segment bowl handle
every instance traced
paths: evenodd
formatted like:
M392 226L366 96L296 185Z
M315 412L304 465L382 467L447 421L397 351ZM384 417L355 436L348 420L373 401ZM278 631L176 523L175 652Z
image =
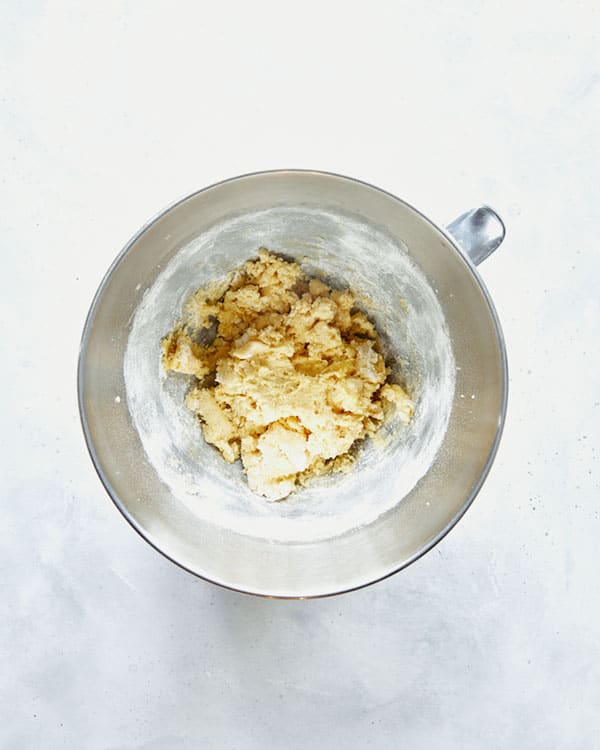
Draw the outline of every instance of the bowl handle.
M496 250L502 242L505 236L505 227L503 222L496 212L490 207L484 205L465 212L453 221L446 227L446 231L462 251L471 261L474 265L478 265Z

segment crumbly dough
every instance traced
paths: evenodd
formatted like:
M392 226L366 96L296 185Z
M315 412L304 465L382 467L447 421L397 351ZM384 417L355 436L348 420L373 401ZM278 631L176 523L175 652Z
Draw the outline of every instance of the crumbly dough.
M284 498L301 482L311 476L334 470L346 470L352 462L350 451L355 442L376 431L393 405L405 424L411 419L415 406L401 386L386 382L389 373L379 348L376 329L364 313L356 309L356 298L349 290L334 290L317 278L308 278L297 263L289 262L261 249L256 260L249 261L218 288L200 289L185 306L183 317L161 344L164 368L196 377L185 404L200 418L205 439L218 448L228 463L241 457L250 488L272 500Z

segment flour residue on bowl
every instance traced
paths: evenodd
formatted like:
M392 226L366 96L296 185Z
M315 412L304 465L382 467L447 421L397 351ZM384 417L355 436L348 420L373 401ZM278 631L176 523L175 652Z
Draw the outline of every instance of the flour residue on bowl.
M241 533L280 541L309 541L335 536L370 522L402 500L428 470L443 440L452 406L455 367L446 326L436 295L402 246L378 228L350 217L317 209L293 207L256 212L225 221L179 248L145 295L134 316L125 358L124 371L129 411L152 466L175 499L208 522ZM382 337L381 345L393 377L401 375L417 403L414 419L406 428L398 418L385 423L374 439L367 439L358 451L356 464L349 474L321 477L278 503L269 503L248 490L239 464L226 464L215 448L204 442L199 424L183 403L190 380L185 376L166 376L160 362L160 341L179 318L185 300L199 287L224 279L234 268L255 255L261 245L296 259L309 275L320 275L332 286L351 288L364 302Z

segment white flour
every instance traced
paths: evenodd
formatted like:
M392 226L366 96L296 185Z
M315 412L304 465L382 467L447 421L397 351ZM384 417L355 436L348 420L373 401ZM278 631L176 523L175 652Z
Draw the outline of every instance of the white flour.
M402 246L383 232L356 219L311 208L279 208L248 214L219 224L179 249L144 297L135 314L125 357L124 372L129 410L151 464L174 497L194 513L216 525L244 534L282 541L310 541L337 535L371 521L402 500L426 472L443 440L453 403L455 367L446 325L436 295ZM406 383L418 404L414 418L407 428L394 418L383 426L376 440L367 440L350 475L330 474L295 492L283 502L271 503L253 494L246 485L240 464L226 464L217 450L203 440L201 428L182 401L190 382L184 377L164 373L160 360L160 341L179 317L185 299L198 288L223 277L251 257L262 246L300 261L307 272L321 274L334 286L349 287L368 302L368 312L375 322L386 354L399 380Z

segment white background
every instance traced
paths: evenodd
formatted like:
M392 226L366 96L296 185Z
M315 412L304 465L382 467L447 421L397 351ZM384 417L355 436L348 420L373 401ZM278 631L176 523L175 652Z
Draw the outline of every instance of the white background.
M0 155L1 497L2 501L0 684L1 748L367 748L567 748L586 750L600 746L600 436L599 349L600 15L594 2L522 3L268 2L12 2L5 3L0 31ZM106 268L131 234L164 205L195 189L236 174L281 166L333 170L372 182L406 199L441 224L480 202L490 202L506 220L508 239L482 269L505 328L511 372L509 417L498 459L480 496L462 522L436 549L406 571L367 590L323 601L281 602L244 597L196 580L163 559L134 534L106 497L84 448L76 405L75 376L80 333L91 298Z

